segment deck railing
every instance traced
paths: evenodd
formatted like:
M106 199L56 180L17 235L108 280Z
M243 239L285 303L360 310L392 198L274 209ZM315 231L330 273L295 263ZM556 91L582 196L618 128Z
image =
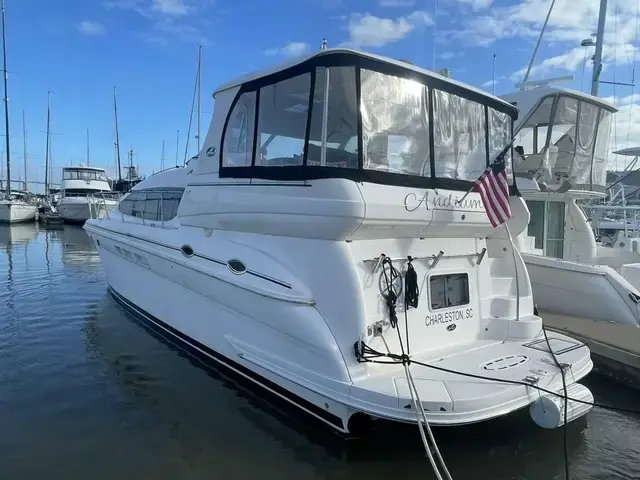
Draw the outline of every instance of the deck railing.
M117 192L117 197L114 198L113 194L110 194L108 199L103 192L98 192L96 193L87 194L88 204L89 208L90 218L95 219L103 218L100 215L102 207L104 210L104 215L108 219L110 219L109 213L110 209L107 204L107 200L117 200L116 206L112 208L117 208L117 203L118 205L121 199L121 194Z
M145 213L146 201L142 202L143 206L141 211L136 211L132 216L142 221L142 224L154 227L159 225L163 228L165 227L164 210L164 196L162 191L159 191L159 219L155 220L145 219ZM100 192L96 194L90 194L89 206L92 220L99 218L100 207L105 208L105 216L107 219L111 219L106 203L104 192ZM113 209L117 209L120 214L120 218L123 223L126 223L126 217L122 211L117 207L122 199L122 195L118 192L118 205ZM114 218L116 218L118 214L114 214Z

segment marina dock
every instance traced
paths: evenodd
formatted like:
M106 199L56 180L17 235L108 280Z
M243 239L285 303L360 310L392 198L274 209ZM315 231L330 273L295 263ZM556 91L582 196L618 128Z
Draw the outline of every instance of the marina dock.
M541 311L540 315L548 328L568 335L585 343L591 351L594 364L594 370L615 380L636 388L640 388L640 328L616 324L549 312Z

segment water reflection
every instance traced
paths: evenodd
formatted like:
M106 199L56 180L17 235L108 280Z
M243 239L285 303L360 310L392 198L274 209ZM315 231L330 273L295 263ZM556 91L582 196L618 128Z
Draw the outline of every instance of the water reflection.
M95 248L81 228L65 226L64 230L45 230L35 225L0 226L0 416L3 434L0 438L0 469L3 478L154 478L300 478L337 479L397 477L401 475L434 479L416 427L381 423L371 438L345 442L324 429L312 430L285 411L221 373L203 369L199 362L149 333L120 308L106 292L106 284ZM535 427L525 410L507 418L453 429L440 428L434 432L454 479L546 480L563 478L563 430L547 431ZM640 416L595 409L588 416L568 425L572 479L636 479L640 470ZM585 381L599 401L636 408L640 405L640 394L593 376Z
M85 323L86 346L89 356L104 361L106 377L116 384L124 405L139 412L160 431L158 435L167 435L174 440L180 439L181 445L235 455L240 463L247 452L270 450L272 455L283 455L282 451L294 453L297 465L305 465L305 478L380 478L397 475L398 471L423 478L433 478L416 426L382 423L370 438L345 441L325 430L313 431L283 410L281 404L268 404L251 390L220 372L204 369L199 362L142 327L110 298L105 298L93 308ZM562 430L546 431L534 426L527 412L523 411L503 419L452 429L436 429L436 437L454 478L477 478L478 471L491 472L491 479L529 478L534 479L562 478L564 467ZM569 425L569 455L571 462L584 455L587 420L581 419ZM232 478L258 475L264 468L252 462L243 466L245 473ZM247 433L239 445L230 438L230 430ZM283 472L294 467L282 465Z
M28 243L36 238L38 234L38 224L32 222L27 223L9 224L0 224L0 246L4 246Z
M99 256L93 242L86 233L80 226L65 225L63 229L54 232L60 236L59 240L62 246L62 260L67 265L86 265L100 262Z

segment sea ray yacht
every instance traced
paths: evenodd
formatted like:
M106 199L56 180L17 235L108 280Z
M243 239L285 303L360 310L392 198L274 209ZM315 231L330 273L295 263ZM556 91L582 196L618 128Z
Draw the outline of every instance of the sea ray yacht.
M535 314L527 267L509 239L507 228L493 228L473 183L502 152L508 160L516 107L487 93L404 62L346 49L324 49L314 54L228 82L214 93L215 111L201 152L184 167L169 169L146 178L121 200L118 209L85 223L84 229L96 244L112 296L146 324L214 366L227 369L344 434L358 434L379 419L417 423L417 411L424 409L429 424L451 426L485 421L529 406L534 422L552 428L588 413L593 396L579 381L593 368L588 347L559 333L544 334L541 318ZM511 186L509 229L514 236L526 231L530 216L524 201ZM586 403L568 402L566 419L560 414L564 375L569 397ZM555 359L572 373L563 375Z

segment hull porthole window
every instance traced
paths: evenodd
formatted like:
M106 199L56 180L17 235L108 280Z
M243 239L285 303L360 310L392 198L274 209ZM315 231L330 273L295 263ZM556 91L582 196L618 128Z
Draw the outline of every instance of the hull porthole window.
M194 255L194 251L192 247L189 245L183 245L181 248L181 250L182 254L186 257L191 257Z
M227 262L227 265L231 272L238 275L243 274L246 272L246 267L242 261L236 259L232 259Z

